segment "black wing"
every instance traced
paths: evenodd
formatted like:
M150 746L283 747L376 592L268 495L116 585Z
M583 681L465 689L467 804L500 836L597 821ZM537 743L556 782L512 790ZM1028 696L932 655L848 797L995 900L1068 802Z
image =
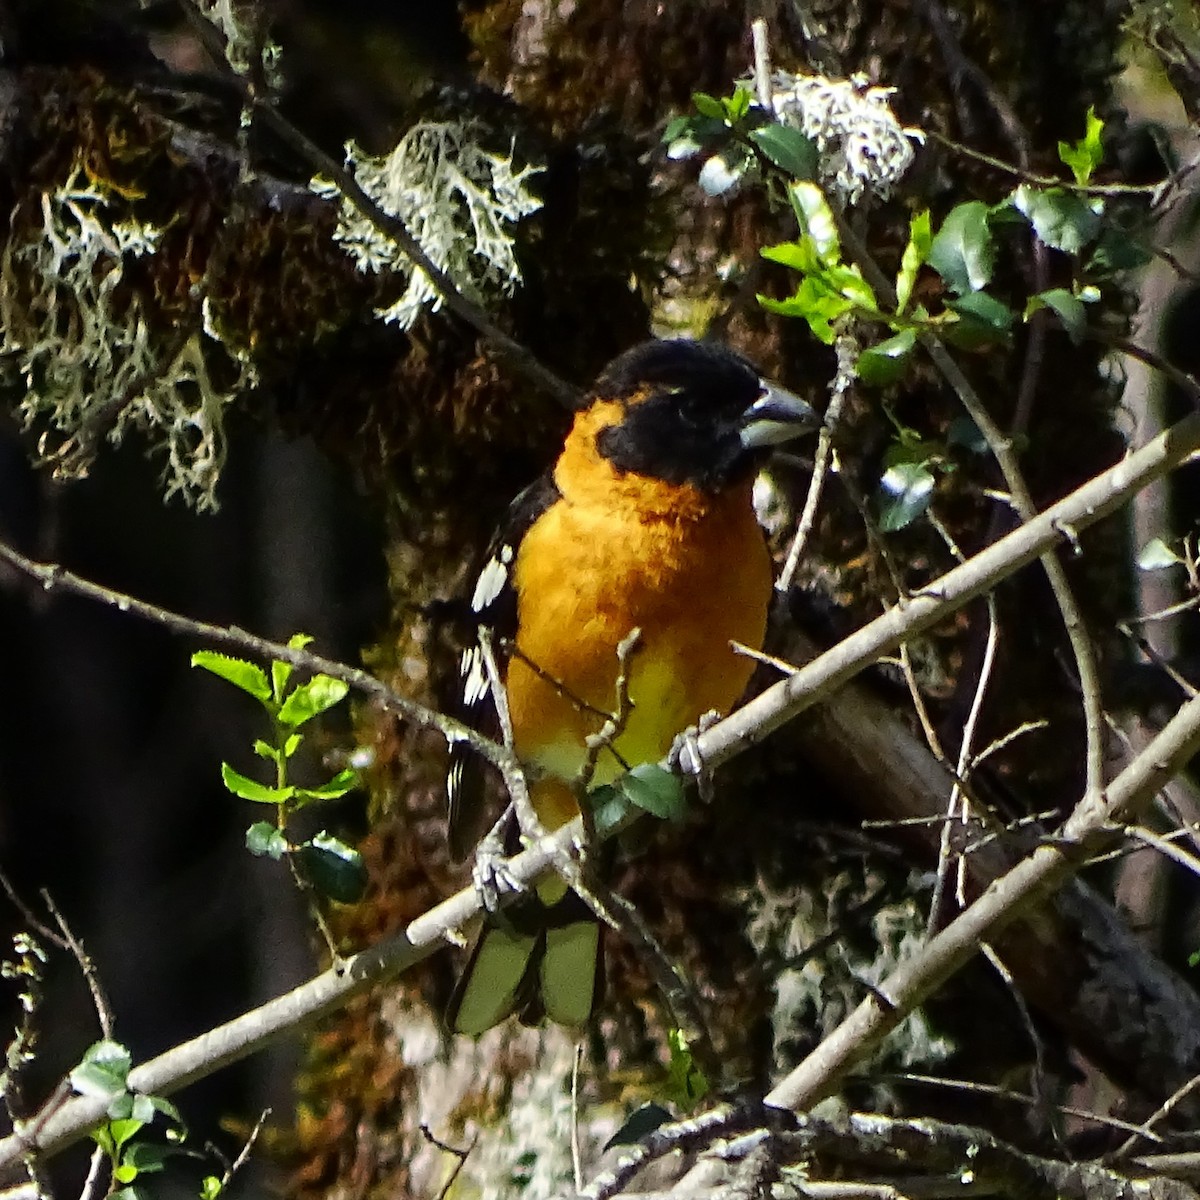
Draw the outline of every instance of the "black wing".
M500 675L504 675L509 654L508 645L516 635L518 622L517 595L513 582L513 570L522 539L538 518L562 497L551 476L546 475L518 494L490 545L470 599L471 618L477 627L489 630ZM489 812L486 762L467 745L451 742L447 780L449 850L454 861L466 859L487 829ZM462 651L456 691L450 714L488 737L499 740L500 730L486 665L477 641Z

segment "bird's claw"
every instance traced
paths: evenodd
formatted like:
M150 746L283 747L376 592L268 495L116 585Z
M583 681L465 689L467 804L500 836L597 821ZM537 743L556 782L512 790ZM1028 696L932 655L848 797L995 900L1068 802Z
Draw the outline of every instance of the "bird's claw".
M501 896L522 892L524 887L514 876L509 867L503 841L493 833L486 836L478 846L472 868L472 882L485 911L490 915L494 915L500 911Z
M676 737L668 754L668 761L671 767L695 779L701 800L708 804L713 798L712 772L707 768L699 747L699 737L721 719L721 714L715 710L710 710L700 716L696 724L688 727Z

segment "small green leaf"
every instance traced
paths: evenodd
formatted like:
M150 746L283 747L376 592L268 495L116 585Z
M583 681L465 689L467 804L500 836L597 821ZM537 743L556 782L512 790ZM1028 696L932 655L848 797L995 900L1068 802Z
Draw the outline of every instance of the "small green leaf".
M1068 289L1056 288L1031 296L1027 303L1024 316L1027 322L1035 312L1047 307L1057 315L1073 344L1080 344L1086 325L1086 311L1083 302Z
M261 702L268 702L271 698L271 691L265 672L256 664L240 659L209 651L198 651L191 656L192 667L200 667L229 682Z
M209 1175L204 1177L201 1183L200 1194L200 1200L215 1200L222 1194L223 1188L220 1178L214 1175Z
M1148 264L1153 256L1143 240L1133 231L1105 222L1099 237L1086 263L1086 271L1093 277L1106 278L1121 272L1138 269Z
M916 343L916 333L912 330L905 330L862 351L855 365L856 373L865 385L879 387L891 384L903 375L911 353Z
M277 861L289 850L287 839L278 827L268 822L257 822L247 829L245 840L247 850L256 856L267 857Z
M130 1117L144 1125L152 1122L155 1114L153 1098L145 1094L137 1093L132 1095L132 1101L130 1113Z
M162 1170L168 1157L182 1153L178 1149L151 1142L142 1141L133 1144L127 1149L123 1158L123 1164L132 1167L136 1173L153 1173Z
M353 904L361 898L367 884L367 873L362 857L356 850L323 831L298 847L293 853L300 869L308 880L324 895L340 903Z
M262 758L272 762L278 762L280 757L278 749L262 739L256 739L253 744L253 749L255 754Z
M719 100L708 94L701 92L695 92L692 96L692 103L697 112L708 118L724 121L725 115L725 109Z
M957 205L950 211L930 246L928 261L957 296L981 290L991 280L995 258L995 246L990 227L988 206L978 200Z
M947 301L947 307L959 317L958 321L943 328L944 337L956 345L971 349L997 342L1004 342L1009 338L1017 315L1005 304L988 293L980 291Z
M759 294L757 298L760 305L768 311L775 312L785 316L802 318L807 322L814 335L825 344L830 345L834 342L837 333L833 324L855 306L845 297L831 291L819 277L809 274L802 281L795 294L787 300L777 301Z
M930 210L924 209L913 214L910 220L909 239L902 256L901 266L896 279L896 308L900 315L906 311L919 270L928 259L932 245Z
M1078 254L1099 230L1102 216L1102 201L1097 198L1090 199L1058 188L1041 189L1022 183L1013 194L1013 204L1031 223L1038 238L1047 245L1068 254Z
M123 1045L108 1039L95 1042L86 1052L81 1062L70 1072L69 1079L72 1086L77 1093L110 1101L127 1091L127 1078L132 1062L130 1053Z
M752 98L750 91L741 85L737 85L732 96L722 101L725 115L730 124L735 124L743 118L748 112Z
M1162 538L1154 538L1143 547L1137 558L1137 565L1140 570L1150 572L1164 569L1183 564L1185 560L1178 555Z
M673 1120L671 1112L660 1104L650 1101L634 1110L602 1149L606 1152L614 1146L635 1144L663 1125Z
M670 1053L667 1089L668 1096L677 1104L686 1110L692 1110L709 1093L710 1086L705 1074L696 1062L682 1031L674 1029L668 1032L668 1042Z
M815 244L811 238L805 236L798 241L782 243L762 248L759 256L805 274L819 270L822 264L816 252Z
M302 743L303 741L303 735L296 733L292 733L286 738L282 750L284 758L291 758Z
M113 1178L118 1182L124 1184L132 1183L137 1177L139 1172L137 1168L131 1164L122 1163L114 1167L113 1172Z
M239 773L227 763L222 763L221 771L223 783L230 792L239 797L253 802L279 805L290 799L294 793L294 787L269 787Z
M1090 105L1087 112L1084 138L1074 144L1063 141L1058 141L1058 153L1061 161L1072 170L1077 184L1083 187L1089 183L1095 170L1103 161L1103 150L1101 138L1104 127L1104 121L1096 116L1094 108Z
M632 804L660 819L681 820L686 813L687 807L682 781L675 775L654 763L639 764L620 778L617 784Z
M277 718L284 727L296 728L340 702L348 692L348 685L342 681L325 675L317 675L298 687L288 695L279 712Z
M360 785L356 770L346 767L326 783L317 787L296 789L296 798L303 802L326 800L339 798Z
M895 464L886 470L880 481L881 508L880 527L883 532L894 532L907 526L926 510L932 498L936 479L924 464L913 462Z
M144 1097L150 1104L156 1113L160 1113L179 1130L185 1130L182 1116L178 1108L170 1101L164 1097L153 1095L148 1095Z
M688 133L692 118L686 115L679 115L669 120L662 136L662 142L666 144L672 143Z
M812 180L816 174L818 159L817 149L813 141L793 127L772 123L752 130L748 136L769 161L797 180Z
M150 1194L144 1187L136 1186L128 1186L111 1193L107 1200L153 1200Z
M589 791L588 799L594 824L598 835L604 837L627 820L633 808L629 800L620 789L612 785L602 785Z

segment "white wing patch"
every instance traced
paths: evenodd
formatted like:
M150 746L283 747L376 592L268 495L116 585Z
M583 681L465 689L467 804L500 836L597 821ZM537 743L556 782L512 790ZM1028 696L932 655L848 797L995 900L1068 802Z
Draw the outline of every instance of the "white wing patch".
M507 583L509 573L508 566L513 556L513 548L509 545L502 545L498 554L491 557L479 574L471 601L472 610L477 613L482 613L498 598Z
M489 687L482 650L477 644L463 651L460 660L460 676L462 684L462 697L464 705L469 708L481 702L488 695Z

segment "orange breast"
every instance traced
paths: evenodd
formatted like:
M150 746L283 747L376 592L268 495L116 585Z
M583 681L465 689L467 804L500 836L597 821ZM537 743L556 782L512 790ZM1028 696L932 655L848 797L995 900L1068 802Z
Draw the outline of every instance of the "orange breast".
M518 754L553 777L533 788L533 799L547 825L555 828L577 812L569 790L555 780L574 781L586 761L586 737L599 730L616 705L617 647L635 626L642 632L629 666L630 715L624 732L598 760L592 784L608 782L629 765L658 760L668 751L675 736L709 710L729 711L747 685L754 663L730 650L730 640L761 648L771 588L771 563L753 512L749 482L714 499L691 489L613 472L605 463L588 465L586 491L571 477L571 456L564 455L557 478L564 495L526 534L514 568L519 610L518 653L508 665L507 692Z

